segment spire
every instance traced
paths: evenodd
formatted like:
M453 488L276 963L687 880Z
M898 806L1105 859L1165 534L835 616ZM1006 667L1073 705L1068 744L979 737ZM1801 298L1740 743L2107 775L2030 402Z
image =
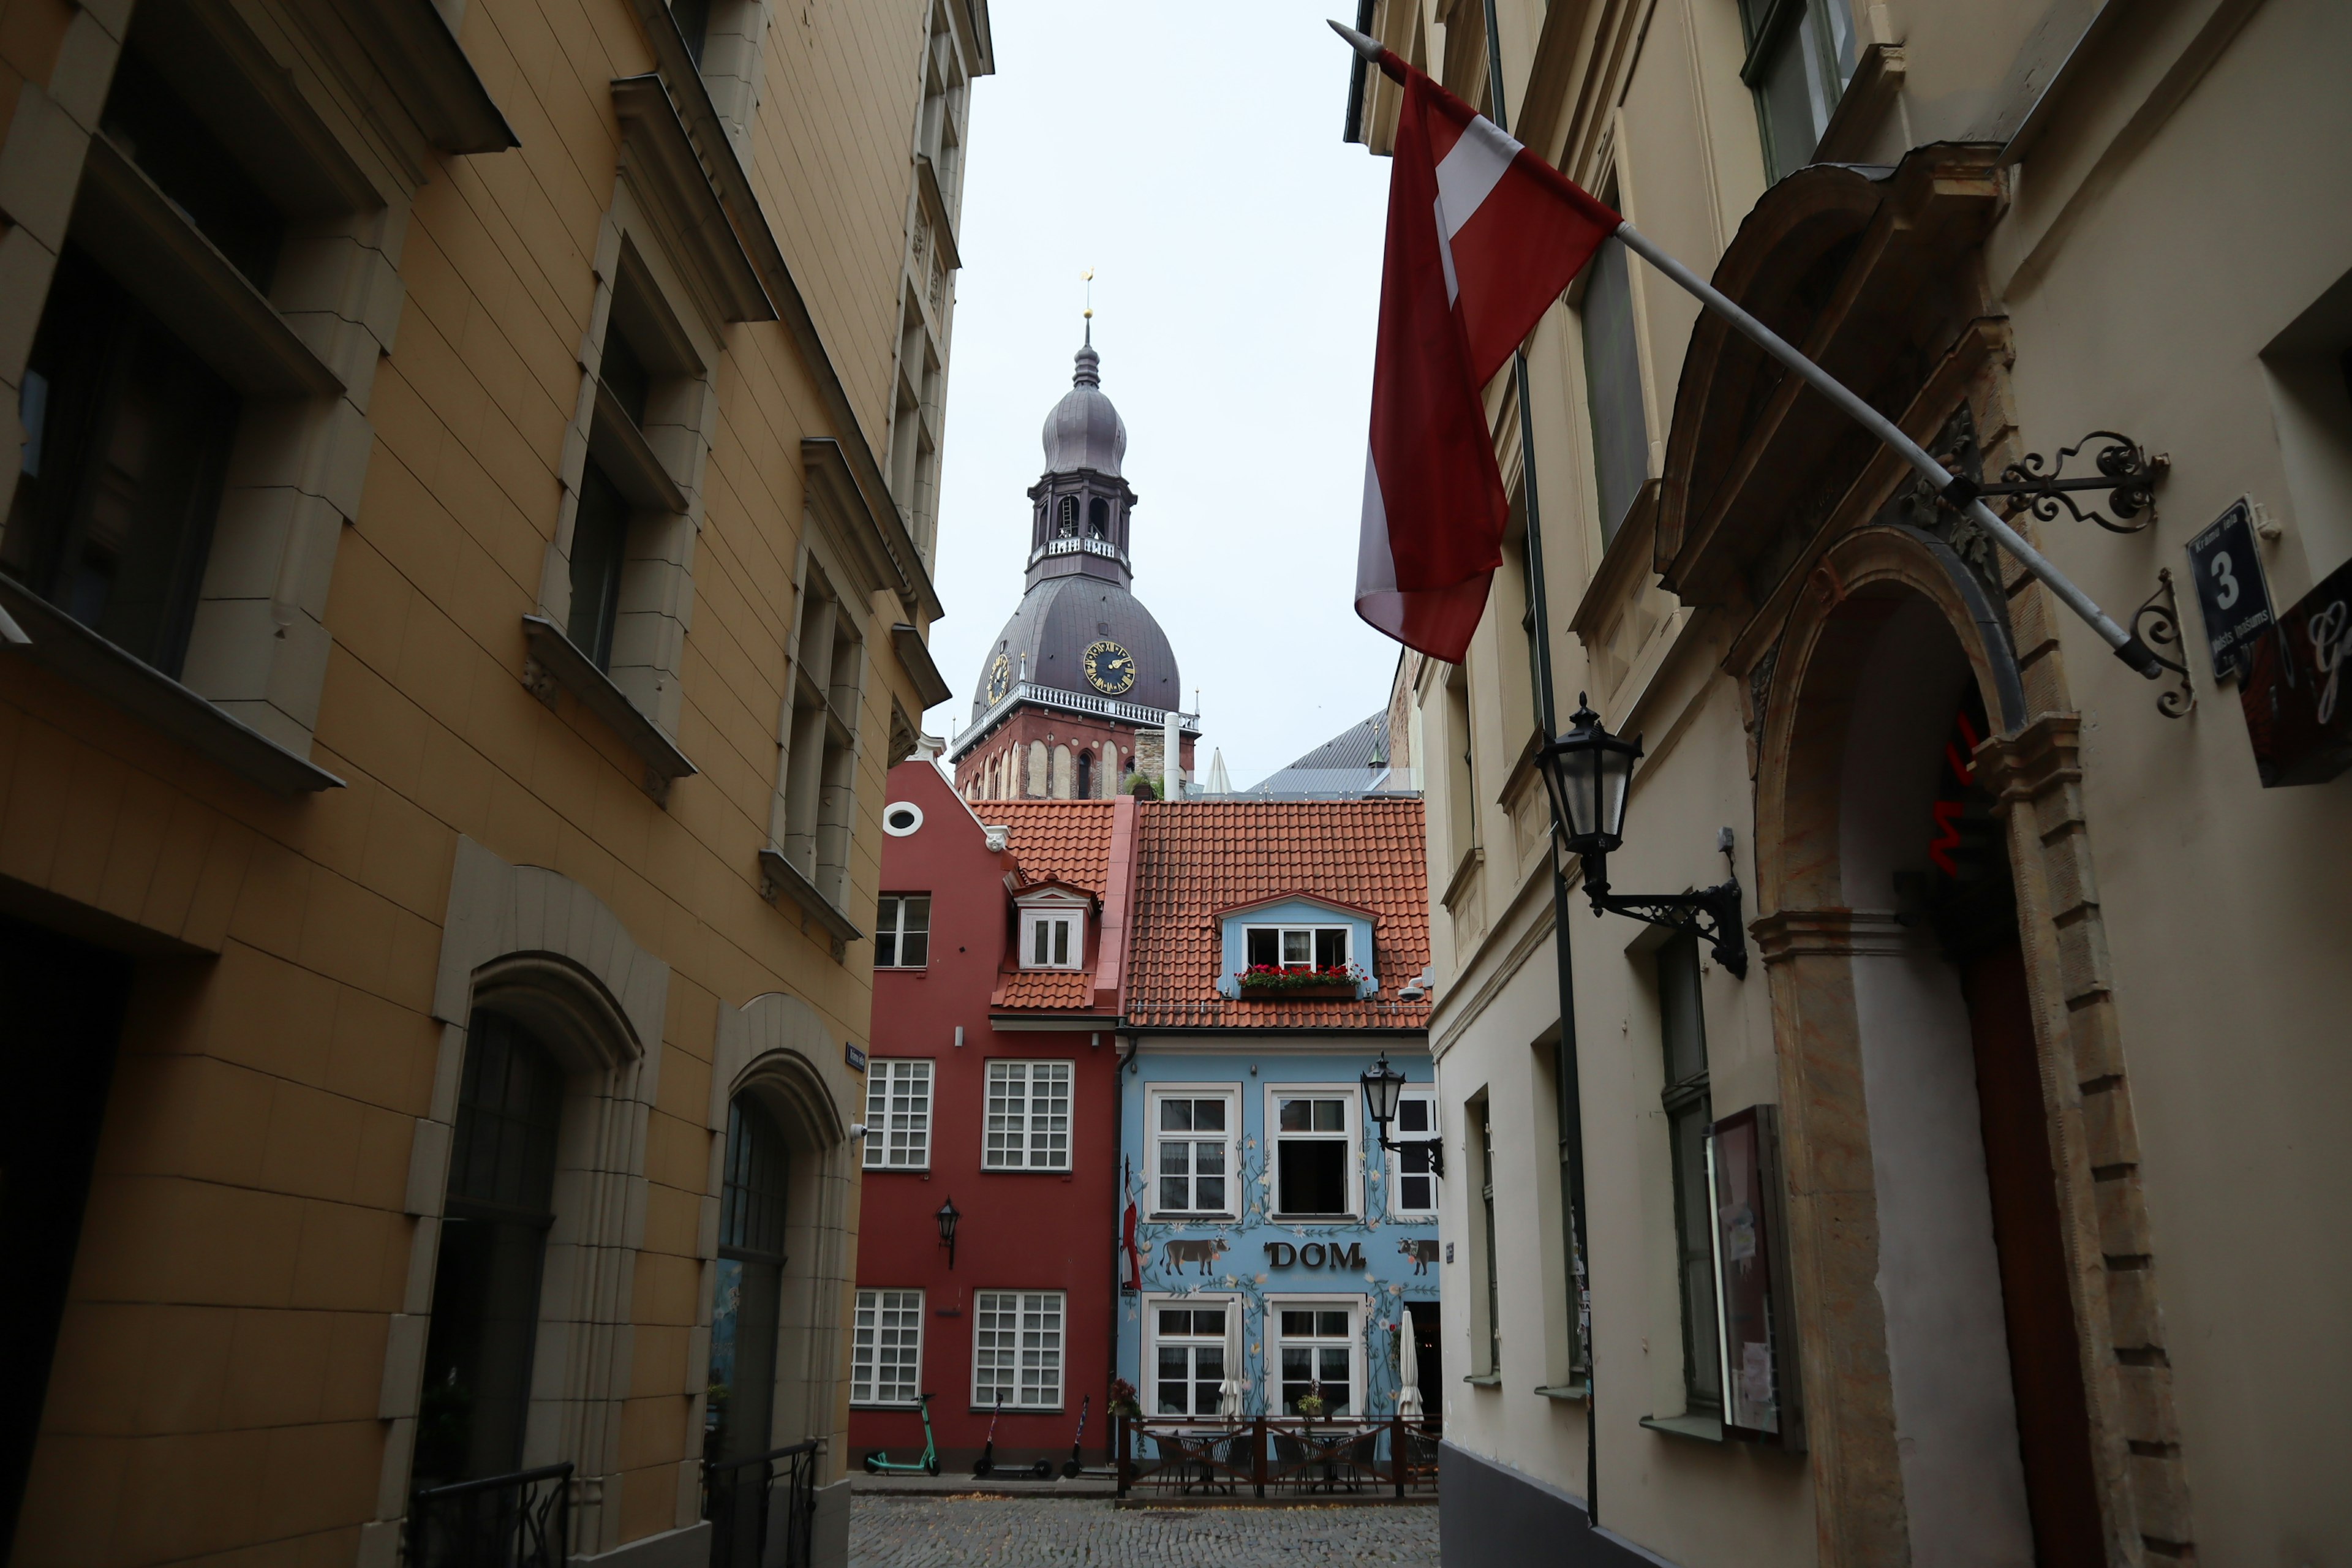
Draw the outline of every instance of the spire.
M1085 323L1085 334L1084 346L1091 348L1091 321L1094 313L1091 305L1091 285L1094 276L1094 269L1090 265L1085 270L1082 276L1086 285L1086 302L1083 313Z

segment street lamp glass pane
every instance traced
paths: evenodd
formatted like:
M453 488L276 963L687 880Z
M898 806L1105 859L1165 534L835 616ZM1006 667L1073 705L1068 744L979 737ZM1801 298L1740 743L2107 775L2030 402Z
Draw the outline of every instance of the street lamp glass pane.
M1626 799L1633 759L1632 751L1609 748L1600 753L1597 806L1595 819L1602 835L1613 844L1622 842Z

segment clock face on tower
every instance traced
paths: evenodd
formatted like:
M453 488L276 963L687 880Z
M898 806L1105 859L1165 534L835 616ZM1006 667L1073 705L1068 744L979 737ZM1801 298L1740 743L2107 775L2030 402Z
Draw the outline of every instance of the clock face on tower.
M1133 658L1122 646L1106 639L1097 641L1087 647L1082 656L1082 667L1088 682L1099 691L1114 697L1123 694L1133 687L1137 676Z
M986 688L988 699L992 704L1002 700L1010 689L1012 673L1010 662L1006 656L1000 654L994 660L990 669Z

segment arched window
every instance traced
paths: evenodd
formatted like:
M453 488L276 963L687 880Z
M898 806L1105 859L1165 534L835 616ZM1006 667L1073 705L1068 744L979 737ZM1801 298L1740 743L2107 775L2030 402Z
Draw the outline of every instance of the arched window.
M1079 507L1077 498L1071 496L1062 497L1058 503L1056 533L1058 537L1076 537L1077 533Z
M1082 799L1093 799L1093 755L1090 748L1078 751L1076 765L1076 797Z
M705 1434L705 1457L715 1462L765 1453L770 1444L785 1239L788 1146L770 1113L751 1100L739 1097L730 1103L724 1166Z
M1092 539L1108 541L1111 513L1109 504L1105 499L1097 498L1092 500L1089 510L1088 533Z
M503 1474L520 1469L530 1397L542 1268L550 1226L557 1131L562 1095L562 1074L551 1054L523 1026L499 1014L478 1010L469 1026L441 1229L414 1461L418 1486Z

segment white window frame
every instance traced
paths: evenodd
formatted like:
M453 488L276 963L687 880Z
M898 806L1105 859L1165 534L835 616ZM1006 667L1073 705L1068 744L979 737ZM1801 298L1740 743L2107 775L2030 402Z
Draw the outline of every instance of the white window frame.
M1150 1293L1141 1298L1145 1331L1139 1369L1145 1384L1139 1391L1148 1419L1211 1425L1223 1419L1213 1407L1208 1413L1170 1416L1160 1412L1158 1399L1158 1363L1160 1342L1160 1310L1207 1310L1222 1306L1227 1313L1246 1312L1246 1298L1237 1294L1195 1294ZM1184 1336L1181 1342L1188 1346L1199 1346L1206 1342L1199 1336ZM1228 1331L1218 1338L1221 1346L1230 1346L1231 1316L1227 1317ZM1226 1368L1224 1378L1238 1376L1235 1369ZM1247 1340L1246 1316L1243 1322L1244 1346Z
M1368 1299L1361 1294L1328 1294L1267 1295L1264 1308L1263 1342L1265 1352L1263 1359L1265 1409L1269 1415L1283 1415L1281 1349L1287 1342L1283 1337L1280 1313L1284 1310L1343 1310L1349 1312L1349 1377L1348 1417L1362 1419L1367 1397L1364 1334ZM1318 1337L1302 1343L1327 1344L1334 1342Z
M1018 968L1034 971L1084 970L1087 931L1086 910L1076 905L1047 905L1022 909ZM1039 931L1060 921L1070 928L1065 961L1055 961L1052 955L1059 944L1049 942L1047 962L1035 959Z
M992 1363L1009 1353L1013 1358L1003 1406L1007 1411L1057 1412L1063 1409L1069 1326L1067 1296L1065 1291L1003 1289L975 1291L972 1311L972 1410L992 1410L999 1386L993 1380L983 1382L983 1373L1002 1369ZM1052 1378L1049 1391L1042 1381L1031 1382L1022 1374L1033 1369L1024 1364L1030 1352L1046 1349L1024 1342L1031 1333L1050 1334ZM1054 1327L1031 1329L1030 1313L1050 1301ZM1010 1310L1015 1316L1013 1329L989 1326L989 1314ZM984 1336L1012 1334L1014 1342L1009 1345L986 1343ZM1001 1304L1010 1299L1011 1309Z
M918 1408L921 1385L925 1299L922 1289L859 1289L855 1295L851 1401L854 1405L887 1408ZM885 1332L906 1332L912 1330L912 1363L903 1385L908 1392L905 1398L886 1397L880 1377L882 1336ZM886 1321L886 1313L905 1314L897 1323ZM887 1387L894 1392L900 1384L895 1378Z
M1244 923L1242 953L1243 967L1249 967L1253 963L1249 951L1251 935L1260 931L1276 932L1277 952L1281 953L1286 945L1286 938L1295 934L1306 936L1307 954L1303 960L1294 961L1285 956L1276 967L1286 969L1309 970L1320 967L1345 967L1356 963L1353 949L1353 928L1348 924L1325 922L1312 923L1285 922L1281 923ZM1336 932L1340 938L1341 953L1336 965L1318 964L1315 956L1318 936L1328 932Z
M932 1125L935 1108L936 1073L932 1058L875 1058L868 1059L864 1164L866 1170L929 1170ZM890 1110L893 1088L902 1078L921 1087L920 1109L897 1114ZM894 1131L909 1134L906 1145L893 1143ZM893 1115L905 1115L908 1126L892 1127ZM905 1159L892 1157L903 1150L908 1154Z
M880 894L877 899L876 923L876 968L920 970L927 968L933 896L926 890ZM906 921L907 900L919 898L925 902L923 924L917 933L924 938L925 956L921 963L904 963L905 941L910 932ZM891 938L892 963L881 963L881 938L887 934Z
M1263 1144L1266 1158L1266 1172L1274 1177L1267 1194L1270 1214L1279 1221L1294 1217L1293 1212L1281 1207L1280 1143L1287 1138L1328 1140L1335 1134L1283 1134L1279 1129L1279 1104L1283 1099L1306 1097L1339 1100L1343 1105L1344 1131L1336 1137L1344 1138L1348 1207L1343 1215L1330 1217L1360 1220L1364 1215L1364 1178L1360 1092L1351 1092L1355 1086L1328 1082L1266 1084L1265 1092Z
M1443 1139L1435 1088L1409 1086L1399 1093L1399 1113L1391 1134L1391 1142L1425 1141ZM1431 1203L1425 1207L1406 1206L1401 1200L1406 1173L1402 1151L1387 1152L1388 1211L1392 1217L1410 1217L1434 1223L1442 1202L1442 1178L1433 1173L1409 1173L1417 1177L1425 1175L1430 1184ZM1409 1131L1404 1125L1403 1107L1415 1102L1428 1106L1428 1127Z
M1075 1062L1066 1058L998 1058L988 1060L982 1107L982 1169L988 1171L1070 1171L1074 1131ZM1041 1115L1037 1089L1041 1083L1058 1086L1060 1129L1037 1127L1037 1121L1053 1118L1053 1095L1045 1096L1048 1107ZM1000 1084L1007 1085L1020 1083L1019 1111L1010 1110L1010 1095L1003 1097L1007 1108L1000 1110ZM1018 1158L1006 1157L1015 1152L1007 1139L1018 1140ZM1017 1116L1017 1128L1009 1123Z
M1154 1218L1177 1217L1187 1219L1235 1218L1242 1200L1239 1154L1243 1141L1241 1084L1228 1083L1157 1083L1150 1085L1147 1098L1145 1133L1150 1215ZM1226 1107L1226 1204L1217 1209L1168 1208L1161 1205L1160 1147L1161 1137L1160 1105L1165 1100L1223 1100ZM1197 1136L1171 1136L1176 1141L1198 1142Z

